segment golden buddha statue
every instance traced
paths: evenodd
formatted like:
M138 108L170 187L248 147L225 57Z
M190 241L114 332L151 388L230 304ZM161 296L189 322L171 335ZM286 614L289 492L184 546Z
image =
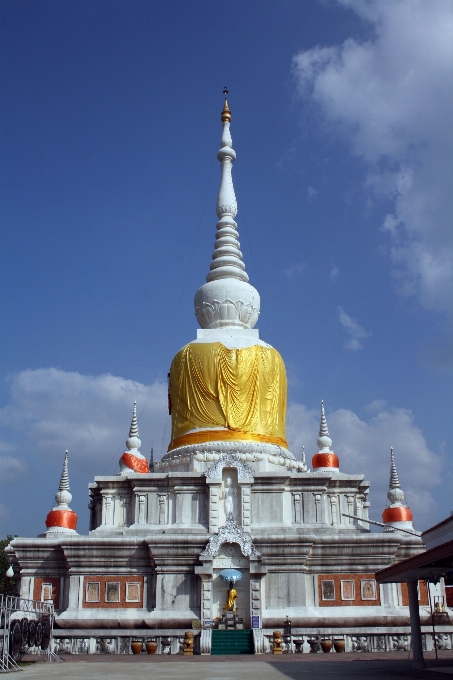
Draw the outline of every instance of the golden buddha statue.
M226 611L234 611L236 603L236 601L238 597L236 589L234 588L234 584L231 580L229 586L229 588L227 592L226 609Z

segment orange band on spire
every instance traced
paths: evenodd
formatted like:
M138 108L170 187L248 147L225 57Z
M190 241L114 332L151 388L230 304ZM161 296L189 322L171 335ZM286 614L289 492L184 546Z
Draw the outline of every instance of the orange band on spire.
M394 507L390 507L385 509L382 515L382 521L385 523L391 522L406 521L412 521L413 515L410 509L406 506L398 506Z
M324 468L328 467L335 468L339 468L339 457L334 453L318 453L313 456L312 461L312 465L314 469L319 468Z
M143 458L139 458L131 453L125 452L122 456L121 460L125 463L124 464L132 470L139 473L144 474L149 472L149 469L147 460Z
M49 512L47 516L45 524L46 524L47 528L56 527L61 527L75 530L77 523L77 515L74 511L70 510L64 510L56 509Z

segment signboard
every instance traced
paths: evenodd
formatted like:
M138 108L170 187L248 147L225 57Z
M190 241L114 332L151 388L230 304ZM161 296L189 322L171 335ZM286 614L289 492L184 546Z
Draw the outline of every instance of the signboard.
M212 629L214 626L214 620L205 620L203 623L203 628L206 629Z
M260 616L258 615L252 615L251 618L251 625L252 629L261 629Z

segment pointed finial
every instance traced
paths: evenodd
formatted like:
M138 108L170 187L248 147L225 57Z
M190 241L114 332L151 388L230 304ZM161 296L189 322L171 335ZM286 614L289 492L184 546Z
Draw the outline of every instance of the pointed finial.
M59 508L67 508L72 499L72 495L70 493L68 469L68 450L66 450L64 460L62 473L59 486L59 490L55 496L56 502Z
M326 420L323 399L321 402L321 413L320 422L319 437L329 437L329 433Z
M150 458L149 468L150 472L153 472L154 470L154 458L153 447L151 447Z
M59 487L59 491L69 491L70 488L69 484L68 467L68 450L66 450L65 455L61 477Z
M329 435L325 413L324 404L323 399L321 402L321 412L320 421L319 436L317 441L320 451L324 451L329 452L332 441Z
M390 450L391 456L390 476L389 485L389 489L401 488L401 487L396 467L394 455L393 450L393 446Z
M305 456L305 448L303 444L302 449L302 462L304 465L306 461Z
M225 85L223 92L225 96L225 98L223 110L221 116L221 120L223 123L226 122L230 122L232 118L232 115L229 108L227 99L228 91L228 90Z
M393 449L392 447L390 450L390 469L389 490L387 494L387 498L389 499L391 505L396 504L402 505L401 504L405 497L405 495L401 487L397 471Z
M129 433L129 437L134 437L138 438L139 436L137 419L136 406L136 401L134 401L133 412L133 414Z

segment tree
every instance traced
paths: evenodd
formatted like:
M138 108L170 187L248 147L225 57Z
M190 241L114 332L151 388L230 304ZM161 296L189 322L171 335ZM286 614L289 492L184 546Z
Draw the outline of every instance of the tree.
M6 576L6 572L10 565L10 559L4 550L13 538L13 535L8 535L6 539L0 540L0 593L6 595L15 595L16 576L9 578Z

